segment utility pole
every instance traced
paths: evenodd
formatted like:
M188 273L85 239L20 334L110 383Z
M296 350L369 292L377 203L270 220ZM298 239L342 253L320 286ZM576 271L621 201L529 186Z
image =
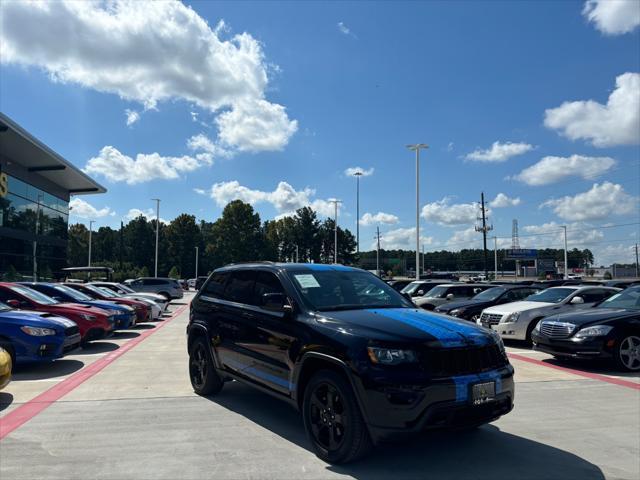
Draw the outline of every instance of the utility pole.
M357 243L356 252L359 253L359 224L360 220L359 213L359 184L360 178L363 174L363 172L359 170L352 174L356 177L357 189L357 214L356 223L357 239Z
M376 257L376 271L379 278L380 276L380 264L379 260L380 240L380 235L379 226L377 226L376 229L376 237L373 237L377 240Z
M195 277L197 280L198 276L198 267L199 247L197 246L195 246Z
M426 245L422 244L422 268L423 274L425 271L425 246Z
M562 226L564 233L564 273L563 277L564 279L568 279L568 265L567 244L567 229L566 225Z
M336 199L332 199L328 201L334 204L334 263L337 264L338 262L338 236L337 232L338 218L338 204L343 202L340 200Z
M119 247L119 261L120 269L122 272L123 268L123 222L121 219L120 233L119 238L120 242Z
M94 222L96 221L93 220L89 221L89 233L88 254L88 267L91 267L91 263L92 245L92 226ZM90 276L90 271L89 274Z
M477 219L482 221L482 227L475 226L475 230L483 233L483 255L484 273L486 279L488 275L487 260L487 232L493 230L493 226L488 226L486 220L486 214L484 197L484 193L481 191L481 217Z
M416 203L416 255L415 270L416 268L415 277L418 281L420 277L420 264L419 260L420 250L420 225L419 216L420 212L419 201L419 157L420 149L428 149L428 144L410 144L406 146L409 150L415 151L416 155Z
M156 224L155 259L155 270L154 277L158 278L158 256L159 234L159 209L160 199L151 199L156 202Z
M639 270L639 261L638 263L639 258L638 243L636 243L635 246L635 256L636 260L635 265L635 274L636 278L639 278L640 277Z
M495 236L493 237L494 243L494 281L497 280L498 263L497 256L497 237Z

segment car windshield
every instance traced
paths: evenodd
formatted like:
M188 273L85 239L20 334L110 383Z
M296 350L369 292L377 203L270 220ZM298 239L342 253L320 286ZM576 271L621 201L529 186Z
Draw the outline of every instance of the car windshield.
M74 300L80 302L91 301L92 299L91 297L77 290L71 288L64 285L55 285L54 289L70 297Z
M127 286L123 284L118 284L113 287L117 290L121 290L125 292L126 293L136 293L134 290Z
M401 290L401 293L409 294L410 295L417 291L419 287L421 287L425 284L422 282L412 282L407 285Z
M47 305L51 305L59 303L59 302L49 296L35 290L26 287L20 286L10 286L11 290L23 296L36 303Z
M568 288L550 288L526 297L526 301L540 302L553 303L559 303L561 302L573 293L576 292L576 289Z
M371 273L358 271L345 271L327 270L323 271L305 270L288 271L289 276L305 301L309 303L314 310L321 311L328 311L375 308L397 308L412 307L413 305L391 287Z
M1 302L0 303L0 311L5 311L12 310L12 308L5 304Z
M445 295L449 289L449 287L443 286L437 286L428 290L428 296L434 298L441 298Z
M632 289L628 289L610 297L595 307L597 308L619 308L633 310L640 310L640 288L634 288Z
M105 287L97 287L96 285L95 289L99 291L102 295L106 297L111 298L119 297L120 295L112 290Z
M497 299L501 295L507 291L507 289L503 287L493 287L495 288L490 288L484 291L479 293L473 297L473 300L477 300L490 301Z

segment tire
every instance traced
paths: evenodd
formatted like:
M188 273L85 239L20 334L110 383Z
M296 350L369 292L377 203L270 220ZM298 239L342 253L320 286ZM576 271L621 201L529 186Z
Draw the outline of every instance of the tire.
M640 372L640 334L636 333L627 333L622 336L616 344L615 349L614 358L617 368L626 372Z
M164 296L168 303L169 302L171 301L171 296L166 292L160 292L157 294Z
M217 394L222 390L224 383L222 379L217 373L208 347L203 338L197 338L192 346L189 357L189 375L192 386L195 393L202 396L213 395Z
M532 336L532 332L535 327L542 318L541 316L541 318L537 318L532 321L527 327L525 339L525 344L528 346L532 346L533 344Z
M15 350L11 343L7 341L3 340L0 340L0 348L2 348L8 352L10 356L13 368L15 368L16 364L16 357Z
M335 372L327 370L321 370L314 374L305 388L302 412L306 433L318 457L327 462L334 464L342 464L350 462L362 457L371 449L372 443L353 391L347 380L341 375Z

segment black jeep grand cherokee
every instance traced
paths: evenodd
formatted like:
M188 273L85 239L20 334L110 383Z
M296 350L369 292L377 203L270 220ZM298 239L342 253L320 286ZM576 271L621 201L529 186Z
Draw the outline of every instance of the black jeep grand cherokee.
M500 338L493 332L468 322L418 309L392 288L372 274L362 270L336 265L255 263L228 266L214 271L191 303L190 322L187 328L190 378L195 392L202 395L218 394L226 380L239 380L285 400L301 411L308 436L320 458L333 463L344 463L363 455L373 443L404 433L439 427L474 427L494 420L512 409L514 394L513 373Z

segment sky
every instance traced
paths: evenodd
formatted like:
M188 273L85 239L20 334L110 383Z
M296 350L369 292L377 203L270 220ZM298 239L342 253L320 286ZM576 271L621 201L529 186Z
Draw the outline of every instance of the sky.
M567 225L569 248L590 248L598 265L634 262L633 246L640 238L640 0L538 2L156 2L6 2L0 3L0 110L107 188L107 194L73 197L71 222L114 227L136 215L155 215L154 198L161 198L160 217L167 222L184 212L214 222L227 202L239 198L252 204L263 220L279 218L309 204L323 217L334 215L331 199L341 199L338 223L356 233L356 172L360 172L360 250L373 249L376 226L380 228L383 248L415 249L415 155L406 144L426 143L420 159L420 235L425 251L481 247L483 236L475 231L482 191L499 248L510 247L513 218L518 220L522 248L563 248L562 225Z

